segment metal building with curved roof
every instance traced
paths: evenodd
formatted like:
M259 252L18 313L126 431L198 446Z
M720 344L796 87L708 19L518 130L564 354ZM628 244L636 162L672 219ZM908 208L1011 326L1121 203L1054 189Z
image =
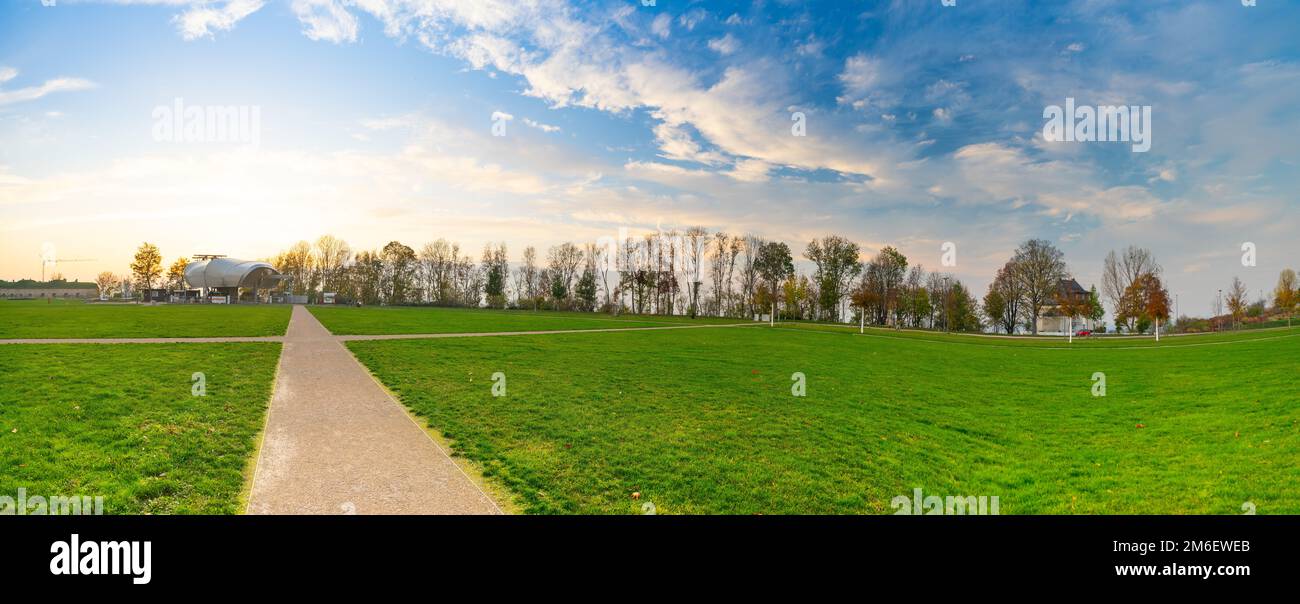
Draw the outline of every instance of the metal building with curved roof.
M269 289L278 285L286 277L268 263L259 261L248 261L223 257L218 257L190 262L184 270L185 280L191 288L208 290L236 288L253 289Z

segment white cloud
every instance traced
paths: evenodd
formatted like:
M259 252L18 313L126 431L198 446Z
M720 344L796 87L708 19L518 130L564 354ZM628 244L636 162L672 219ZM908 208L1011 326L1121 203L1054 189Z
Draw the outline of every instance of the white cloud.
M211 36L218 31L229 31L241 20L261 9L264 4L263 0L227 0L225 4L217 8L207 3L195 3L173 19L183 39L190 40Z
M0 84L8 81L14 78L18 75L18 71L12 67L0 66Z
M688 30L692 30L708 16L707 12L701 9L696 9L681 15L679 19L679 23Z
M655 17L651 24L651 32L655 35L663 39L669 38L671 31L672 17L666 12Z
M552 133L561 131L560 127L539 122L533 120L528 118L523 118L523 123L531 127L547 133Z
M336 0L293 0L292 9L304 26L304 35L313 40L336 43L353 42L357 39L358 26L356 18Z
M727 158L716 152L704 151L687 130L680 124L673 124L666 122L661 122L653 128L660 151L659 155L666 159L682 161L687 161L712 165L725 163Z
M893 164L864 157L861 137L840 138L852 128L822 124L823 137L791 137L787 105L794 86L776 68L761 61L729 70L711 86L702 85L701 76L670 63L667 56L613 39L601 23L627 13L626 6L592 18L569 6L534 0L359 0L354 3L335 0L296 0L294 6L308 36L335 41L355 40L355 19L348 11L363 10L382 22L387 36L413 38L435 51L457 56L476 69L489 69L523 78L527 84L523 94L547 101L554 109L572 105L619 113L642 108L664 123L655 129L662 157L732 168L734 174L756 174L754 168L744 169L736 162L743 158L803 169L829 169L872 175L880 186L878 166ZM231 26L261 3L232 0L223 7L231 19L196 18L187 30L199 35ZM870 70L880 68L874 60L861 57L849 60L843 80L849 89L866 91L876 80ZM693 29L709 16L703 9L694 9L676 18L681 27ZM735 52L741 44L732 34L710 41L710 47L723 54ZM668 28L659 15L655 21Z
M725 174L739 181L758 183L765 182L769 180L768 174L771 168L771 165L761 160L753 159L745 159L737 162L732 170Z
M999 143L982 143L962 147L953 156L961 178L950 182L945 188L956 193L965 203L1010 204L1013 208L1035 203L1046 215L1063 217L1073 214L1087 214L1118 223L1152 219L1169 205L1156 197L1144 186L1102 186L1094 173L1083 165L1061 161L1041 161L1032 159L1020 150Z
M35 100L55 92L79 91L94 88L95 84L91 81L79 78L60 77L46 81L38 86L32 86L9 91L0 90L0 105ZM0 71L0 75L8 75L8 78L0 78L0 83L17 76L17 71L10 68L3 68L9 70L8 74Z
M878 59L864 54L857 54L846 59L844 67L838 78L842 86L842 93L837 99L838 103L851 105L857 108L864 108L868 103L869 98L878 90L884 79L883 63Z
M724 56L732 54L739 48L740 43L732 34L728 33L721 38L711 39L708 43L708 47L712 50Z
M826 47L826 43L818 38L814 35L810 35L806 41L796 46L796 53L802 56L820 56L822 52Z

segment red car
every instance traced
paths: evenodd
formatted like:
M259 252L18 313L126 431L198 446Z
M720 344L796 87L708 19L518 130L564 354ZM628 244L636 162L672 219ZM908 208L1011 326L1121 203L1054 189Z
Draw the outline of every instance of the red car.
M1075 335L1077 337L1084 337L1089 336L1093 333L1089 330L1085 329L1080 329L1082 330L1077 331Z

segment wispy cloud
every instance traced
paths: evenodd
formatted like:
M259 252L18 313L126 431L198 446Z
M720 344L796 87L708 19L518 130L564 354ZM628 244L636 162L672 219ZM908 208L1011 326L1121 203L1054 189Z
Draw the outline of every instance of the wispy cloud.
M59 77L45 81L39 85L9 90L0 90L0 105L4 105L39 99L53 93L86 90L96 87L94 83L86 79L67 77ZM0 85L17 78L19 72L16 68L0 66Z

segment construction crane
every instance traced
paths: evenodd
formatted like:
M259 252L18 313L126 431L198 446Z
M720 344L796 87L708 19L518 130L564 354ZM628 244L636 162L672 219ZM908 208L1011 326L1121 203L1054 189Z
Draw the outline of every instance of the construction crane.
M85 259L75 258L69 259L55 258L51 258L44 254L40 254L41 261L41 283L45 282L45 268L47 264L51 264L57 266L58 263L83 262L92 262L97 260L95 259Z

